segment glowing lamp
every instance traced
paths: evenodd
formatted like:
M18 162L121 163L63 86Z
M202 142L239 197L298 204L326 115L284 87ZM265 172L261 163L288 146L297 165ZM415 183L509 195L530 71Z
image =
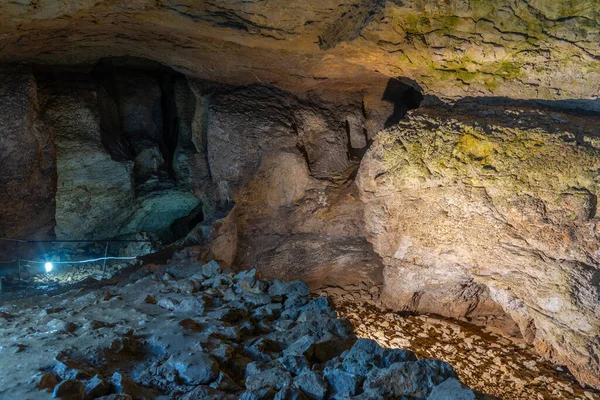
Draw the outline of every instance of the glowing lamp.
M47 273L52 271L53 267L53 264L50 262L46 262L45 265L45 270Z

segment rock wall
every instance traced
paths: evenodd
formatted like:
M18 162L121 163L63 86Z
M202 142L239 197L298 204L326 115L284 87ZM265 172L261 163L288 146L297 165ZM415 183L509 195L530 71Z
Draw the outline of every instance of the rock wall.
M600 385L599 366L600 298L600 247L597 212L597 198L599 190L600 150L596 129L600 120L537 110L483 107L468 103L451 107L432 107L412 112L407 120L379 134L363 160L357 180L364 203L367 237L385 263L383 300L394 309L444 314L453 317L473 318L481 314L493 314L498 305L517 323L523 336L545 354L566 365L582 381L596 387Z
M54 224L54 210L56 186L55 153L52 132L39 118L39 106L35 80L29 68L3 68L0 72L0 190L2 197L0 204L0 236L19 239L28 238L46 239L51 237ZM0 252L4 249L5 243L1 243Z
M187 167L197 152L191 144L189 137L179 137L177 126L178 117L175 95L164 91L173 89L151 72L118 70L107 73L96 71L97 77L89 73L70 72L80 76L67 78L59 71L53 77L42 76L40 86L44 122L53 129L57 152L56 237L60 239L102 239L134 234L141 231L156 232L168 231L173 221L189 214L200 202L194 195Z
M211 221L221 215L219 211L236 204L224 225L217 228L218 244L211 247L211 257L238 268L257 266L261 273L272 278L303 279L315 287L334 277L341 283L366 281L379 283L381 265L378 257L364 238L361 203L351 177L360 162L352 155L367 148L366 127L384 125L380 118L369 118L364 115L361 95L324 98L311 94L301 97L264 85L254 85L238 88L195 82L192 87L202 103L205 132L201 136L205 143L208 190L203 191L206 220ZM206 231L198 232L205 239Z

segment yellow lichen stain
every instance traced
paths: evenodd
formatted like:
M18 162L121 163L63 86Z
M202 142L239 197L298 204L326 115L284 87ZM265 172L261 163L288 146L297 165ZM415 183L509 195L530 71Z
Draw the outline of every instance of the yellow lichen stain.
M465 133L458 140L456 146L456 150L461 153L470 157L476 160L482 160L494 153L496 151L497 145L491 142L484 139L481 139L469 133Z

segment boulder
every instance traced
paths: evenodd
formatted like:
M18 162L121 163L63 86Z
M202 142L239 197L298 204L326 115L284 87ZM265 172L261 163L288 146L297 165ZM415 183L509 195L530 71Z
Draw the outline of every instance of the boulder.
M217 362L208 354L200 352L194 353L183 353L172 355L167 362L176 370L178 374L187 384L194 385L208 384L214 380L219 376L219 370Z
M314 371L307 371L295 377L293 382L296 387L303 391L305 395L311 399L315 399L319 400L324 399L327 393L328 389L327 382L323 379L322 375Z
M463 386L459 381L454 378L449 378L438 385L434 387L430 394L427 398L427 400L475 400L476 397L473 391L469 388Z
M372 391L384 397L400 397L404 396L420 398L426 398L431 392L433 388L448 378L455 378L456 375L450 365L440 360L434 359L430 360L426 359L421 359L414 362L403 362L392 364L389 368L374 369L370 371L364 383L364 389Z
M395 127L380 133L364 158L357 179L364 203L368 237L386 265L382 301L396 310L431 312L468 320L487 315L512 320L523 336L541 352L566 365L580 381L599 387L600 309L597 304L600 261L597 208L600 148L594 133L599 120L537 110L465 104L450 108L444 106L419 109Z
M61 382L55 387L53 392L52 397L64 400L84 400L85 396L84 385L81 381L73 379L68 379Z

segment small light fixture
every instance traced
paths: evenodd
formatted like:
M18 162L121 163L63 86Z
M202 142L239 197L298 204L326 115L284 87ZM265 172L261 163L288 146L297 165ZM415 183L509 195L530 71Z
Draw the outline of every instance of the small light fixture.
M53 264L50 262L46 262L45 265L45 270L47 273L51 272L53 268Z

